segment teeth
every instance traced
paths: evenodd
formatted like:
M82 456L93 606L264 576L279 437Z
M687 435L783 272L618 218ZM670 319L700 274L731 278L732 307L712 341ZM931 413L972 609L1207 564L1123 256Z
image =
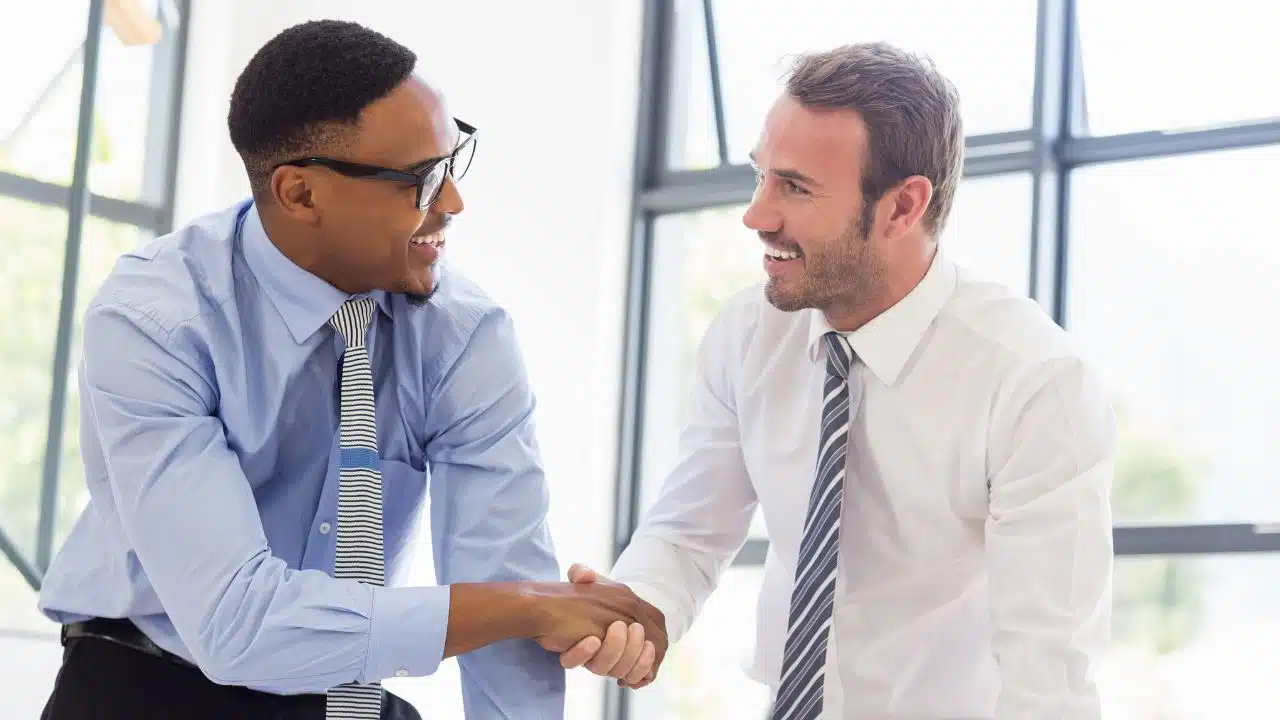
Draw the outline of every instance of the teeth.
M799 258L799 253L791 251L785 251L772 248L766 246L766 253L769 257L780 260L789 260Z
M439 246L442 240L441 236L437 234L425 237L417 237L411 238L410 243L414 245L424 245Z

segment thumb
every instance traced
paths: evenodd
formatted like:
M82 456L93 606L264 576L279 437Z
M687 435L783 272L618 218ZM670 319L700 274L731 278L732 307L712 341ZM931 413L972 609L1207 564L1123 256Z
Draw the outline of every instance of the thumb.
M598 574L593 570L587 566L579 563L574 563L569 569L567 574L569 582L578 583L590 583L595 582L600 579Z

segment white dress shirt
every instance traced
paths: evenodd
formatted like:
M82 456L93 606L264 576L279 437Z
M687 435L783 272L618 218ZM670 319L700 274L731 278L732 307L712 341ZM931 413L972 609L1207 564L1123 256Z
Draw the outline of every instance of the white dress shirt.
M1110 493L1115 447L1114 416L1104 390L1058 326L1031 300L969 275L939 251L925 277L903 300L849 336L864 387L861 405L852 421L842 518L835 609L827 659L825 717L865 720L1096 720L1101 714L1093 671L1108 642L1112 561ZM771 307L759 285L732 298L710 326L700 348L689 419L680 436L678 462L611 574L664 612L673 643L684 634L743 542L758 504L771 539L758 606L755 648L746 672L777 691L795 568L816 459L825 365L821 337L831 329L820 311L783 312Z

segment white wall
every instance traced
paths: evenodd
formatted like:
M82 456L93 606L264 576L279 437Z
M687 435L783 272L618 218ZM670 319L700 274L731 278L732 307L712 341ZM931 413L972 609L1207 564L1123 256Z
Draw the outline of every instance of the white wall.
M462 188L468 208L449 238L453 263L484 286L516 319L539 406L539 434L553 494L552 524L563 567L576 560L606 566L612 516L626 237L637 92L640 9L638 0L568 0L536 4L497 0L399 2L391 0L228 0L194 3L177 196L178 223L221 208L248 195L241 167L228 141L225 121L228 99L236 76L259 46L284 27L308 19L328 17L360 21L408 45L420 55L419 71L447 93L453 112L480 128L478 153ZM29 699L22 716L35 716L47 695L60 654L56 642L0 641L4 654L38 669L42 681L0 684L0 697ZM461 717L456 688L456 667L451 663L433 678L388 684L436 717ZM580 670L570 674L569 718L599 718L603 684ZM413 575L419 582L432 582L430 555L424 551Z

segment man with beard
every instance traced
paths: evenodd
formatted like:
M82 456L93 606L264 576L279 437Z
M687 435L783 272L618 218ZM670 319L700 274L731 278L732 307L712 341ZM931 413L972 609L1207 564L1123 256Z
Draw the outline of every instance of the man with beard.
M588 637L597 646L613 625L643 637L634 659L659 664L665 647L662 616L624 587L555 582L559 572L546 522L548 493L534 438L533 401L509 316L462 275L441 270L447 226L464 208L458 187L476 148L476 128L452 118L442 95L416 75L412 51L359 25L321 20L290 28L262 47L239 77L230 103L229 131L248 173L253 199L204 218L123 257L90 304L84 320L81 383L85 473L91 500L48 572L39 601L45 614L63 624L64 662L43 717L53 720L418 718L413 707L380 689L383 678L430 675L444 658L458 656L468 717L562 718L564 677L557 653ZM392 587L428 490L438 587Z
M771 687L774 719L837 718L923 720L1096 720L1100 715L1094 665L1107 645L1112 558L1109 492L1115 449L1114 417L1104 391L1061 331L1034 302L958 268L938 244L961 176L964 139L955 89L930 64L888 45L873 42L800 57L752 152L758 185L743 220L762 242L767 281L730 299L703 338L677 465L610 575L662 610L672 642L683 636L741 546L758 505L771 539L758 606L757 641L749 674ZM565 653L565 663L612 675L612 658L635 649L611 639ZM584 583L606 581L577 565L569 578Z

